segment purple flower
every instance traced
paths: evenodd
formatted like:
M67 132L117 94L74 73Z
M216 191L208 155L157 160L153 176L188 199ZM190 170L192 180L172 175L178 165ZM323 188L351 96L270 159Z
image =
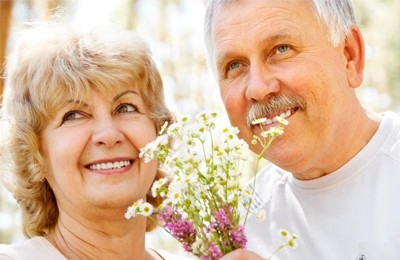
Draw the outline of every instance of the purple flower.
M212 259L217 259L222 257L223 256L216 244L212 243L211 242L209 249L209 255L211 258Z
M186 243L190 245L195 241L196 235L196 230L194 227L192 222L187 221L183 219L170 219L170 220L166 222L164 226L170 231L171 235L178 239L180 241Z
M247 239L244 231L244 227L243 225L239 225L237 229L238 230L232 230L230 233L231 245L236 249L241 248L245 248L247 243Z
M187 252L191 253L193 251L190 246L189 244L185 243L183 243L183 249Z
M230 229L231 223L230 215L229 215L232 211L233 210L232 207L228 206L225 207L220 209L214 214L213 219L211 222L211 228L218 230L224 230L226 231Z
M164 209L163 207L163 212L161 212L157 214L157 219L158 217L159 222L163 224L168 221L174 217L174 211L171 207L167 206Z
M214 243L210 243L209 246L208 250L208 254L199 258L202 260L213 260L221 258L223 255L216 244Z
M176 208L167 206L160 212L157 215L158 220L163 227L174 237L181 242L186 252L191 252L191 245L195 242L196 238L196 230L192 222L183 219L181 214L177 212Z

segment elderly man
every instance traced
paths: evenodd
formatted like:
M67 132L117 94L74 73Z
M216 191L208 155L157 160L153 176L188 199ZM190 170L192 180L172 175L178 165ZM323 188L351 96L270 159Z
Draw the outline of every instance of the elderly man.
M283 243L277 232L283 228L298 235L298 248L294 250L280 250L274 257L287 259L400 259L400 208L396 204L400 194L400 118L392 112L377 114L364 109L357 98L355 90L363 82L364 56L364 45L362 35L355 22L351 1L345 0L212 0L208 7L205 23L205 33L210 63L217 78L222 99L232 124L239 128L241 137L250 143L254 135L259 135L262 130L260 126L250 124L254 119L264 117L271 119L277 115L283 115L288 121L284 135L276 139L263 156L273 163L256 175L256 193L262 198L255 207L266 212L267 220L260 223L251 217L247 223L248 249L263 257L268 257ZM231 256L247 257L256 256L248 251L236 251ZM277 124L269 121L262 128L268 128ZM260 153L260 146L252 146L254 153Z

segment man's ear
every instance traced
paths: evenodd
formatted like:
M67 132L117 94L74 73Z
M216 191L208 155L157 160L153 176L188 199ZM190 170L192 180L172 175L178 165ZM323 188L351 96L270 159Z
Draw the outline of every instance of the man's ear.
M355 88L359 87L363 80L363 75L365 59L365 50L364 43L362 35L360 31L356 26L352 26L348 35L346 36L344 46L344 54L347 62L346 66L348 83L350 87Z

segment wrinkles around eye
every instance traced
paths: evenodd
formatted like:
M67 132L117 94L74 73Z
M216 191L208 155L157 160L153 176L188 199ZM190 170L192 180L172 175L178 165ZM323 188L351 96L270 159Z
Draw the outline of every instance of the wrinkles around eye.
M280 45L276 47L275 50L274 54L281 54L290 50L292 48L288 45Z
M228 66L228 70L238 69L239 68L241 64L238 62L231 62Z
M138 112L138 108L134 105L129 103L124 103L120 105L119 105L116 110L117 110L117 113L127 113Z
M63 123L67 121L76 120L84 117L85 116L81 113L83 112L77 111L71 111L67 112L63 117L62 123L63 121Z

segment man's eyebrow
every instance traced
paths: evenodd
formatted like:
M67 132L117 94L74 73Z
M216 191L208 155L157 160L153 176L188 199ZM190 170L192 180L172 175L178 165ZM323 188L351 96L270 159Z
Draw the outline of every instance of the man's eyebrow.
M267 36L262 39L261 40L262 43L272 42L276 42L277 40L288 39L294 39L294 34L289 32L285 30L278 33L271 35Z
M287 31L283 31L272 35L268 35L259 41L264 44L276 42L276 41L284 39L289 40L294 38L293 34L292 34ZM224 65L225 61L231 57L236 57L240 58L238 53L230 51L224 51L220 53L219 53L216 58L216 63L217 69L219 69Z
M113 98L113 102L117 101L118 99L127 94L128 94L132 93L137 95L140 96L139 93L133 90L127 90L117 95Z

